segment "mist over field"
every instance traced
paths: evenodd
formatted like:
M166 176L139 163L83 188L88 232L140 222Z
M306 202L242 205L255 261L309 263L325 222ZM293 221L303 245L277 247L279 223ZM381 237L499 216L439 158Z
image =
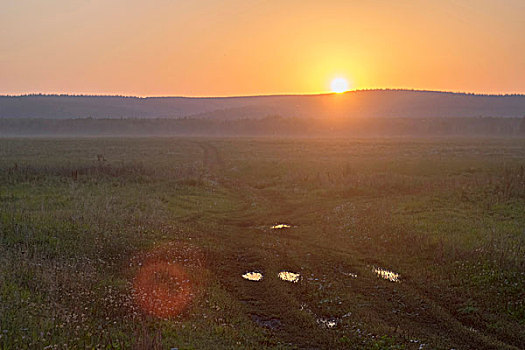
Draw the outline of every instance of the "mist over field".
M395 118L500 117L523 117L525 113L525 95L482 95L429 91L393 90L365 90L347 92L343 94L300 95L195 98L197 97L150 97L146 98L111 96L80 96L48 95L0 96L0 118L34 118L55 119L90 118L197 118L227 120L244 119L254 119L277 115L284 117L331 119L335 117L350 117L373 118L382 117Z
M6 96L0 97L0 135L9 136L249 136L357 137L386 136L494 136L519 137L525 134L525 95L480 95L423 91L395 90L351 91L343 94L238 97L220 98L197 98L175 97L146 98L108 96L73 96L37 95L10 97Z

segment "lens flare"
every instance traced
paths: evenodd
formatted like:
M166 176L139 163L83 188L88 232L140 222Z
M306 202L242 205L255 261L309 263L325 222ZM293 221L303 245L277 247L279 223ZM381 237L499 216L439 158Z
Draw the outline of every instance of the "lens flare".
M202 288L205 281L204 257L197 248L183 243L175 242L161 245L150 251L135 257L130 261L130 266L140 266L133 281L133 297L136 305L147 314L166 319L179 315L189 306L195 294Z
M162 318L168 318L180 314L190 302L192 294L192 288L191 283L183 267L177 264L171 264L167 262L156 262L158 263L149 264L141 268L134 281L134 295L135 301L144 312Z

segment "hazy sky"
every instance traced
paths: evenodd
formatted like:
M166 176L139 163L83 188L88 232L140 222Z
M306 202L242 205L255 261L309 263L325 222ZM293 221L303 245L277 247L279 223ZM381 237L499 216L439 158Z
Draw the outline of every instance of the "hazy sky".
M525 0L326 0L322 1L288 0L0 0L0 94L15 94L37 92L149 95L179 95L202 96L289 93L313 93L329 91L331 79L339 76L348 78L351 88L406 88L496 93L525 93Z

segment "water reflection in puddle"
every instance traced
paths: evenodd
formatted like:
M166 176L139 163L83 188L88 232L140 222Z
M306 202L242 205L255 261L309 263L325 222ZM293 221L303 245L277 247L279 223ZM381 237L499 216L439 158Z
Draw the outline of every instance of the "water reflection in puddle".
M274 229L286 229L291 227L291 225L285 224L279 224L272 226L269 228Z
M343 275L348 276L353 278L357 278L358 276L357 274L350 272L343 272Z
M280 279L286 281L290 282L295 283L299 282L300 278L301 277L299 273L295 273L287 271L280 271L278 275Z
M318 320L317 318L317 323L327 328L333 328L337 326L337 320L332 318L328 319L329 318L319 318Z
M374 271L378 276L384 279L388 280L392 282L399 282L399 274L382 268L376 267L375 266Z
M330 329L334 328L343 321L343 318L351 316L351 312L349 312L344 315L340 318L332 317L318 317L308 306L308 305L303 303L301 306L300 310L306 312L314 317L315 317L317 324L324 328Z
M261 316L257 315L251 315L252 320L258 325L265 328L272 329L276 329L280 328L281 324L281 320L274 318L265 318Z
M247 280L254 281L261 281L263 278L263 274L258 272L248 272L244 274L243 273L242 277Z

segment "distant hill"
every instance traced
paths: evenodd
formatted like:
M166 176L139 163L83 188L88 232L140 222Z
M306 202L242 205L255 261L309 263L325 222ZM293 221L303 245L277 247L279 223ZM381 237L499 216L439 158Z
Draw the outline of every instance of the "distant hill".
M278 115L283 117L304 118L346 117L353 116L363 117L400 118L467 117L521 117L525 115L525 95L483 95L428 91L398 90L361 90L338 94L304 95L290 95L202 98L176 97L151 97L145 98L114 96L27 95L23 96L0 96L0 118L32 118L55 119L88 118L104 119L137 118L143 119L158 118L197 118L222 120L255 119Z

